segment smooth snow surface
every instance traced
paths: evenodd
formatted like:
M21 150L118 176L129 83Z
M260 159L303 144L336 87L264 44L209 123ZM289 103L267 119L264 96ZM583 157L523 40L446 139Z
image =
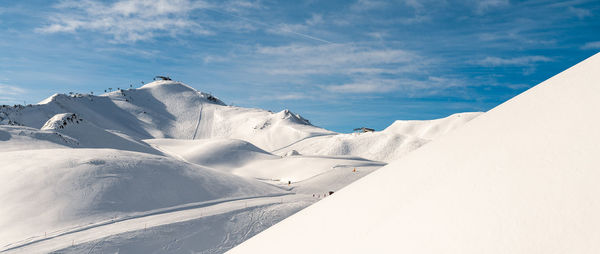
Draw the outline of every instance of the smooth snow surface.
M463 127L430 143L418 150L359 180L324 200L290 217L230 251L230 253L511 253L600 253L600 247L600 145L600 119L597 112L600 107L600 53L540 84L475 119Z

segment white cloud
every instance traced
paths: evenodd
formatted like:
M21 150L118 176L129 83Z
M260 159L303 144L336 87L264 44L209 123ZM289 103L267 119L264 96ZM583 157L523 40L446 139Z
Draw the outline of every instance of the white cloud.
M581 8L577 8L572 6L569 6L568 11L572 13L580 19L584 19L585 17L592 16L592 14L589 10Z
M210 34L212 33L196 22L189 18L189 13L194 10L208 8L209 4L200 1L180 0L122 0L111 3L106 3L89 0L78 1L66 0L55 6L60 12L52 16L49 24L35 30L44 33L52 33L65 32L70 33L85 30L107 34L113 37L116 42L131 42L147 40L160 36L173 36L184 33L199 34Z
M304 86L316 86L325 91L332 93L379 93L397 91L409 91L421 89L429 89L430 87L420 87L421 83L415 79L427 79L428 64L434 63L436 59L426 59L413 52L400 49L379 48L369 44L361 44L348 43L344 44L308 45L293 44L275 47L257 47L251 62L255 64L247 68L249 72L261 75L271 75L274 79L291 80Z
M153 58L160 57L164 58L166 56L163 54L161 54L161 51L157 50L148 49L148 50L140 48L128 47L110 47L108 48L99 48L95 49L96 51L101 52L108 52L121 54L128 55L134 55L139 57L148 58Z
M208 56L204 56L202 59L205 64L216 63L221 63L226 62L230 60L228 57L226 57L215 55L206 55Z
M358 81L339 85L320 86L323 89L337 93L377 93L400 92L405 96L409 97L416 96L428 96L449 93L450 88L452 93L457 93L463 88L474 86L463 80L449 77L428 76L424 79L398 78L395 79L381 78L376 77L368 79L359 79Z
M283 94L272 97L271 98L271 99L282 100L296 100L305 99L309 97L305 94L295 93L291 93L293 94Z
M581 49L600 49L600 41L595 41L591 42L588 42L581 47Z
M341 93L383 93L392 91L397 89L397 83L392 80L372 80L368 81L354 83L350 83L339 85L323 86L322 88L332 92Z
M476 13L481 14L482 14L492 9L507 6L510 4L508 0L478 0L480 1L476 1L475 8Z
M350 6L350 9L356 11L364 11L383 8L388 5L388 3L384 1L374 0L358 0Z
M523 57L507 58L491 57L487 57L482 60L478 61L478 65L479 64L483 66L488 66L492 67L497 66L530 66L538 62L549 62L553 59L543 56L525 56Z
M23 102L19 100L15 97L21 97L27 91L24 89L20 88L16 86L9 85L0 83L0 103L3 104L9 104L18 103Z
M4 84L0 84L0 94L7 95L20 95L26 92L26 90L15 86Z
M261 9L262 5L257 1L256 1L235 0L231 1L227 1L223 3L224 10L229 12L238 13L242 13L247 11L248 10L254 10Z
M311 18L307 19L305 22L307 25L312 26L317 25L323 23L323 16L320 14L312 14Z
M266 69L268 73L273 74L295 75L318 74L366 74L397 73L401 72L405 69L416 71L413 67L419 65L419 57L415 54L407 51L396 49L377 49L350 44L332 44L312 46L292 44L292 45L273 47L259 47L256 53L263 57L270 59L273 65Z

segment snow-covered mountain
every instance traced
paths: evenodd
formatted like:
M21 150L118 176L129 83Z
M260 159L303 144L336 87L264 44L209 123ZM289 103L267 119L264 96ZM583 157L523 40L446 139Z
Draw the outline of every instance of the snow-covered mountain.
M390 162L400 158L410 152L429 142L463 125L481 114L480 112L475 112L471 113L462 113L456 114L440 119L420 121L406 121L398 120L384 130L379 132L354 133L350 134L327 135L301 140L273 152L277 154L283 155L292 151L295 151L301 154L314 155L345 155L362 157L368 159L377 161Z
M600 177L600 119L597 111L600 107L600 53L536 86L471 121L463 127L430 143L418 150L353 183L330 197L292 216L233 249L230 253L280 253L284 248L286 253L598 253L600 249L600 188L597 181Z
M479 113L466 113L458 114L442 119L426 121L397 121L381 132L344 134L340 134L311 125L309 121L287 110L275 113L265 110L228 106L216 97L196 90L180 82L163 80L150 83L136 89L120 90L99 96L84 94L67 95L63 94L55 94L36 105L20 106L3 106L0 110L0 123L41 129L56 117L60 118L62 114L73 114L80 119L84 119L78 127L73 128L63 119L68 128L62 129L58 126L53 130L75 140L75 146L61 141L57 144L75 147L103 147L145 152L151 151L146 145L138 145L141 140L166 138L190 140L195 139L237 139L246 141L259 148L279 155L283 155L293 150L308 155L347 155L388 162L398 158L437 137L476 117Z
M215 138L235 138L246 140L263 149L272 150L304 138L316 135L333 134L333 132L313 126L302 117L287 110L275 113L264 110L227 106L216 97L196 90L182 83L173 81L155 81L136 89L120 90L99 96L77 94L73 95L56 94L35 105L0 108L0 121L39 129L56 114L73 113L101 128L137 139L163 138L186 139Z
M148 252L147 246L158 246L163 252L180 253L196 252L221 253L284 218L380 168L386 164L451 131L476 117L479 113L462 113L442 119L427 121L399 121L381 132L340 134L314 126L306 119L287 110L275 113L266 110L228 106L218 98L176 81L156 81L135 89L120 90L98 96L83 94L56 94L35 105L1 106L0 112L0 251L32 253L42 253L55 251L79 253L97 249L103 252ZM182 238L172 242L163 240L167 235ZM192 228L185 225L201 225Z

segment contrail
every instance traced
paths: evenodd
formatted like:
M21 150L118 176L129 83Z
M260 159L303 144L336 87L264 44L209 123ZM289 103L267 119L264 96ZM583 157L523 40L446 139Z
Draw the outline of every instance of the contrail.
M256 24L267 27L275 27L272 25L264 22L253 20L248 18L233 14L220 11L212 9L206 9L223 15L230 16L250 22ZM293 34L309 39L330 44L335 44L335 43L316 37L298 32L292 30L286 27L282 30L285 32Z

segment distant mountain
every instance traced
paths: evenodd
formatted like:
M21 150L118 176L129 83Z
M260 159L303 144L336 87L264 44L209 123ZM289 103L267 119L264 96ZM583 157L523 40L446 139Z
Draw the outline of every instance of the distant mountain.
M6 106L0 108L0 123L20 125L39 129L51 118L58 114L73 113L87 122L111 132L120 134L137 140L155 138L198 139L203 138L235 138L248 141L266 150L272 150L304 138L316 135L333 134L333 132L313 126L302 117L287 110L275 113L264 110L227 106L220 100L212 95L200 92L180 82L160 80L147 84L140 88L115 91L101 96L82 94L69 95L56 94L35 105L14 107Z
M339 155L356 156L374 160L388 162L397 159L439 136L458 127L479 115L481 113L461 113L442 119L423 121L397 121L383 131L379 132L356 134L340 134L311 125L309 121L287 109L275 114L266 110L228 106L218 98L206 93L200 92L180 82L160 80L150 83L136 89L119 90L99 96L84 94L67 95L63 94L55 94L36 105L22 106L4 106L0 108L0 123L23 126L40 129L55 117L62 117L62 114L75 114L84 124L76 128L69 127L65 129L55 128L44 128L61 134L71 141L65 143L59 139L51 139L58 144L73 147L102 147L144 152L158 153L144 144L140 140L158 138L183 139L202 139L215 138L244 140L259 148L279 155L283 155L293 150L308 155Z
M398 159L427 143L456 129L480 115L480 111L471 113L461 113L452 115L441 119L417 121L404 121L398 120L384 130L371 132L320 136L302 140L280 149L273 152L282 155L294 151L306 155L321 155L356 156L377 161L390 162Z

